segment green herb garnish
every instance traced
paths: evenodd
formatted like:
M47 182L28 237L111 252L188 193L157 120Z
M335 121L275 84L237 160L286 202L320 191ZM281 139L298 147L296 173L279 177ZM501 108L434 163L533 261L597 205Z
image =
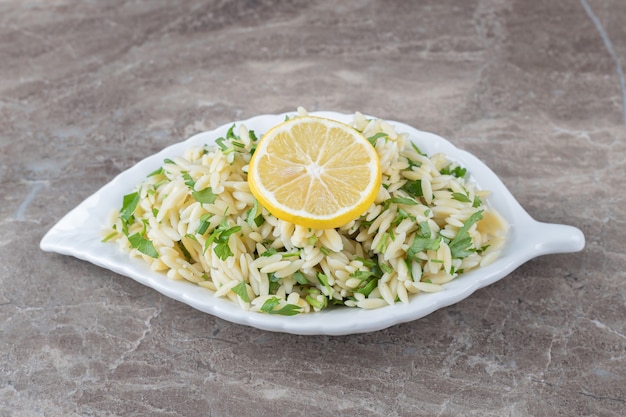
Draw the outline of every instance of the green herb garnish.
M452 193L452 199L456 200L460 202L466 203L470 203L471 201L468 196L467 196L464 194L456 192Z
M187 171L184 171L180 173L185 181L185 184L192 190L195 184L195 181Z
M407 205L415 205L419 204L415 200L411 198L399 197L394 197L387 199L384 203L384 208L387 209L392 203L394 204Z
M243 281L231 289L236 294L245 302L250 302L249 298L246 284Z
M378 138L384 137L388 137L388 134L383 132L379 132L374 135L366 139L373 145L375 145Z
M457 165L451 164L450 164L440 170L441 175L452 175L458 178L464 178L467 174L467 169L464 168Z
M295 281L302 285L309 285L310 283L309 281L304 274L300 271L296 271L292 276Z
M356 290L356 292L360 293L366 296L369 296L372 291L377 287L378 282L379 278L371 278L364 286Z
M226 139L232 140L233 139L239 139L239 137L234 133L235 125L234 123L228 130L226 135Z
M427 238L416 236L413 241L411 245L407 250L407 258L414 259L417 255L419 253L425 250L438 250L440 246L441 239L435 238Z
M130 243L132 248L134 248L143 253L149 256L158 259L159 255L154 246L152 242L143 236L139 233L136 233L127 237Z
M156 170L148 174L147 177L150 177L158 175L164 174L164 169L165 168L161 167Z
M407 251L407 260L411 260L416 258L417 254L425 250L438 250L440 246L441 240L440 238L433 238L432 233L428 221L419 222L419 226L420 234L416 235L411 245Z
M422 197L423 195L421 180L416 180L412 181L408 181L400 188L405 191L409 194L414 197Z
M214 253L222 260L225 260L229 257L234 255L228 244L229 236L241 230L241 226L228 227L225 218L222 223L211 234L207 239L205 243L205 251L214 243L216 243L213 249Z
M327 294L326 294L328 298L332 298L332 288L329 283L328 278L325 274L321 273L318 273L317 276L318 280L323 287L327 290Z
M192 197L197 201L201 203L211 204L215 202L217 195L213 193L212 188L208 187L204 189L199 191L193 191L192 193Z
M277 310L276 308L280 303L280 299L277 297L271 297L266 300L261 308L261 311L271 314L275 314L288 316L292 316L300 313L301 307L297 305L293 304L286 304Z
M249 226L254 227L254 226L258 227L262 225L265 220L262 214L259 209L259 204L257 200L255 200L253 207L247 211L246 216L246 222Z
M200 218L200 223L198 227L195 232L197 234L204 235L208 229L208 228L210 224L209 219L215 214L211 213L204 213Z
M454 258L465 258L475 251L475 249L471 248L473 241L468 232L472 225L482 219L482 210L474 213L464 222L463 227L459 230L454 238L450 241L449 245L451 252L451 256Z
M411 145L414 150L420 155L423 156L427 156L426 153L422 152L417 145L416 145L412 142L411 141Z
M118 233L119 232L115 231L106 236L100 241L103 243L104 243L108 241L118 235Z
M129 222L130 219L133 215L135 211L138 204L140 198L138 192L133 192L135 193L128 194L123 197L123 201L122 208L120 212L120 216L125 222Z
M190 253L181 241L178 241L176 242L177 246L183 255L186 261L189 262L192 260L191 254Z

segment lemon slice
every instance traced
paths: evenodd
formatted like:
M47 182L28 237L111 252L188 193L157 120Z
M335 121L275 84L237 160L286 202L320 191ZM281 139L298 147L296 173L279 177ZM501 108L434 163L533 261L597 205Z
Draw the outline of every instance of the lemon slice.
M366 211L374 201L381 185L381 172L379 158L374 148L361 133L346 124L329 119L313 116L301 116L286 121L270 129L260 141L250 161L248 176L249 188L260 204L277 218L303 226L318 229L327 229L339 227L357 218Z

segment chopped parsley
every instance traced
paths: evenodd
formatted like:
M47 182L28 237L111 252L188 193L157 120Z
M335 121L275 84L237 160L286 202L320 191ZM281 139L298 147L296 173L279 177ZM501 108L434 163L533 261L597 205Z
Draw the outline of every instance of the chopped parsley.
M450 241L449 245L452 258L465 258L476 251L472 247L473 242L468 230L477 222L482 219L482 210L474 213L464 222L463 227L461 227L454 238Z
M426 250L438 250L440 246L441 240L440 238L427 238L416 236L411 245L407 250L407 257L413 259L419 253Z
M120 212L120 216L123 221L129 223L135 211L140 199L138 192L133 192L135 193L128 194L123 197L123 201L122 208Z
M204 189L199 191L193 191L192 193L192 197L197 201L201 203L212 204L214 203L217 198L217 195L213 193L212 187L208 187Z
M206 251L213 243L215 243L214 252L219 259L224 260L233 255L233 253L228 244L230 235L238 232L241 230L241 226L228 227L225 218L220 225L213 231L206 241L204 250Z
M412 181L408 181L400 188L405 191L409 194L414 197L422 197L423 195L421 180L410 180Z
M421 151L418 146L411 142L411 145L415 152L422 156L427 156L427 154Z
M159 255L154 246L152 242L139 233L136 233L127 237L131 245L131 247L136 249L140 252L145 254L153 258L158 258Z
M327 307L328 303L328 299L324 296L320 301L318 298L314 297L311 295L306 295L305 299L311 306L320 310L321 310Z
M310 285L310 283L309 281L304 274L300 271L296 271L292 276L295 281L302 285Z
M389 241L391 237L390 232L385 232L387 233L384 233L374 249L376 253L384 253L386 250L388 246Z
M234 133L235 125L234 123L228 130L226 135L226 139L232 140L235 139L239 139L237 135Z
M388 209L391 204L406 205L415 205L419 204L415 200L411 198L401 197L394 197L387 199L384 203L384 210Z
M134 192L123 196L123 200L122 207L120 211L120 217L122 224L122 233L127 236L131 247L153 258L158 258L159 255L151 241L145 237L146 231L146 220L144 220L144 227L142 232L129 235L128 226L134 222L134 213L138 205L140 197L138 192Z
M196 234L203 235L207 232L208 228L210 225L210 218L215 214L211 213L204 213L200 218L200 223L198 227L195 232Z
M276 294L276 293L280 287L282 279L276 276L277 275L273 272L268 274L269 286L269 293L272 294Z
M332 288L329 283L328 278L326 275L320 272L317 275L318 280L322 286L326 289L327 294L325 294L328 298L332 298Z
M192 258L190 253L184 245L182 241L177 241L176 243L179 250L180 250L184 257L187 262L189 262L193 259Z
M249 226L254 227L254 226L259 227L263 224L265 220L262 214L259 209L259 204L256 198L254 204L252 208L248 210L245 216L246 218L246 222Z
M367 138L368 141L374 146L375 146L377 139L384 137L388 137L388 134L383 132L379 132L374 135L370 137Z
M456 200L460 202L466 203L470 203L471 201L468 196L462 193L461 193L456 192L452 193L452 199Z
M284 305L280 308L276 309L281 303L280 299L277 297L269 297L264 303L261 308L261 311L266 313L279 315L292 316L300 313L301 307L297 305L288 303Z
M433 238L431 229L427 221L423 221L419 223L420 232L415 237L411 245L407 250L407 259L415 259L418 253L427 250L438 250L441 242L441 238Z
M110 240L119 234L118 233L117 231L114 231L104 237L101 241L103 243L104 243Z
M222 137L215 139L216 143L222 153L226 155L233 152L235 150L234 149L225 144L226 138Z
M441 175L452 175L458 178L464 178L467 174L467 169L459 166L455 164L450 164L440 170Z
M238 295L244 302L250 302L249 298L246 284L243 281L231 289L234 293Z
M192 190L195 185L195 181L188 172L184 171L180 173L185 181L185 184Z
M374 277L369 280L368 280L364 286L357 289L356 292L360 293L366 296L369 296L372 291L377 287L379 278Z
M365 281L372 277L376 277L377 276L376 272L369 270L357 270L350 274L351 277L358 279L362 281Z
M147 177L150 177L164 174L164 169L161 165L161 167L154 171L148 174Z

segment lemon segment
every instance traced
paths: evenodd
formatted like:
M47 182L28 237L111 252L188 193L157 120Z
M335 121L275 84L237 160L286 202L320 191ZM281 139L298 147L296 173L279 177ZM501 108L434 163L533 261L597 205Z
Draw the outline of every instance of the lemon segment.
M290 119L270 129L261 139L251 159L248 174L249 188L259 203L277 218L303 226L318 229L328 229L342 226L357 218L367 210L374 201L381 185L381 172L379 158L374 148L360 132L348 125L334 120L313 116L302 116Z

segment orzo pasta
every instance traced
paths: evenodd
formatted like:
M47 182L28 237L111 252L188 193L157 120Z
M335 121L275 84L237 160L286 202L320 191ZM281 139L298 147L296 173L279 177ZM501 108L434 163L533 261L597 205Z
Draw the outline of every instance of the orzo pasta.
M374 146L380 158L382 183L375 201L363 215L338 228L323 230L306 228L277 219L261 206L249 191L247 180L247 168L259 136L242 124L232 126L228 133L213 144L193 148L176 158L168 159L122 200L121 209L113 212L103 240L116 242L133 256L142 257L154 271L161 271L171 279L185 280L214 291L215 296L228 298L246 310L286 315L319 311L335 305L366 308L376 308L400 302L407 303L416 293L442 291L443 285L464 273L493 261L504 246L508 225L486 201L488 193L469 180L470 172L442 154L426 155L403 132L397 132L390 123L356 113L352 123ZM293 117L305 115L305 110L299 109Z

